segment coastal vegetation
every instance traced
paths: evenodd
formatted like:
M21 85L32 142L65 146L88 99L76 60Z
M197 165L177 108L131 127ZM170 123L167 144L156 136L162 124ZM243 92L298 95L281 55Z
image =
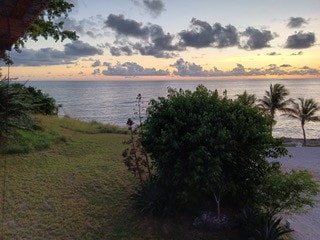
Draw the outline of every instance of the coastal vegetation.
M128 120L128 130L95 122L85 123L66 117L58 118L52 104L44 104L43 98L55 105L55 100L33 88L3 82L4 95L12 98L4 98L3 103L14 102L1 110L4 115L11 108L16 109L23 103L23 111L33 123L27 126L17 118L16 126L9 126L9 131L4 131L0 152L2 187L2 238L30 238L37 236L47 239L67 238L86 239L245 239L279 239L290 231L283 226L278 214L300 211L306 206L313 206L318 187L310 173L303 171L281 172L280 164L267 162L267 158L282 156L287 153L282 140L273 138L270 132L272 117L255 105L242 100L252 95L247 93L243 99L230 99L225 95L220 97L217 91L211 91L200 85L195 91L169 89L167 97L151 101L146 120L142 122L141 95L137 97L138 126ZM50 113L44 109L53 109Z
M280 170L281 165L276 162L271 163L266 160L270 157L276 158L287 154L281 139L274 139L269 131L273 123L273 117L266 114L274 111L266 112L257 107L251 107L247 100L249 95L245 93L236 100L228 99L225 93L221 98L216 91L211 91L200 85L195 91L169 89L167 98L161 97L156 100L152 100L148 109L148 117L144 123L138 141L142 143L142 148L150 154L155 174L143 182L134 195L135 205L143 214L172 216L187 212L197 217L192 224L196 228L211 228L215 229L232 228L238 229L239 236L247 237L255 239L279 239L290 231L280 224L281 220L276 214L283 213L291 213L302 210L304 206L313 206L315 197L319 190L311 175L304 171L295 171L284 173ZM239 217L239 210L243 208L243 218ZM277 89L285 89L280 86L276 86ZM130 130L133 122L130 122Z
M300 121L302 129L304 142L303 140L303 145L306 145L306 134L305 129L304 127L307 122L319 122L320 120L320 116L316 116L317 111L319 111L320 107L318 103L313 100L315 99L305 98L298 98L298 100L297 101L292 103L293 106L285 115L293 119L296 119Z
M57 114L57 106L53 98L32 87L26 87L25 85L16 83L10 83L8 80L4 79L0 81L0 145L5 142L11 137L15 134L17 129L26 129L30 130L37 127L36 126L35 122L31 116L31 114L43 114L50 115Z

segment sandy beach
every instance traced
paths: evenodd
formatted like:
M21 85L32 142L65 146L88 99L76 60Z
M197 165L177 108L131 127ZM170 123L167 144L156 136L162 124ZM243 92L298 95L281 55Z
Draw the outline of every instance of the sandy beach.
M289 154L291 157L287 156L276 160L281 162L284 168L291 169L305 169L311 172L319 183L320 181L320 147L288 147ZM291 228L294 230L293 234L294 240L316 240L320 239L320 193L317 197L317 203L315 207L303 214L298 214L287 217L292 220Z

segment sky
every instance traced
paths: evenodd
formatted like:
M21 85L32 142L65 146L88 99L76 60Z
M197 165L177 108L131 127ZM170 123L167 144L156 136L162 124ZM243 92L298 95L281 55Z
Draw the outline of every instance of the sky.
M300 78L320 78L320 0L314 0L188 0L68 0L75 5L67 19L63 19L65 29L76 31L79 37L76 41L66 40L62 42L41 39L36 42L29 40L20 54L14 51L10 53L14 63L10 70L10 77L17 77L21 80L72 80L171 79L250 79L267 78L277 79ZM2 65L2 74L6 73L6 67Z

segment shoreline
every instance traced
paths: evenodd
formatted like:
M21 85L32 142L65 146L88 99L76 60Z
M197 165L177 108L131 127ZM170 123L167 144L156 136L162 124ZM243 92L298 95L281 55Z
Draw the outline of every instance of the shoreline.
M296 138L282 137L284 138L279 138L284 140L284 144L288 146L302 147L304 139L302 138ZM317 138L312 138L310 139L306 139L307 147L320 147L320 138L316 139Z

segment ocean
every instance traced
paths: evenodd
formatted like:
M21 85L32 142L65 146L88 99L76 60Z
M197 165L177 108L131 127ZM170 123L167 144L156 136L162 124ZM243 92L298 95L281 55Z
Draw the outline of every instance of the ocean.
M262 98L270 84L281 83L290 91L290 97L295 99L299 97L313 98L320 103L320 79L295 80L191 80L187 80L139 81L135 80L117 81L30 81L26 84L41 90L56 99L57 104L63 105L59 112L60 117L65 114L71 117L84 121L94 121L116 125L124 127L128 118L131 118L138 123L138 118L136 114L137 94L142 94L142 105L146 108L150 100L166 96L168 87L187 90L194 90L200 83L211 90L217 89L221 96L225 89L229 98L235 98L237 94L241 94L245 90L251 94L255 94L258 98ZM274 137L283 137L302 138L302 132L299 120L293 120L279 114L275 117L277 122L273 129L273 133ZM307 138L320 138L320 123L309 122L305 124Z

